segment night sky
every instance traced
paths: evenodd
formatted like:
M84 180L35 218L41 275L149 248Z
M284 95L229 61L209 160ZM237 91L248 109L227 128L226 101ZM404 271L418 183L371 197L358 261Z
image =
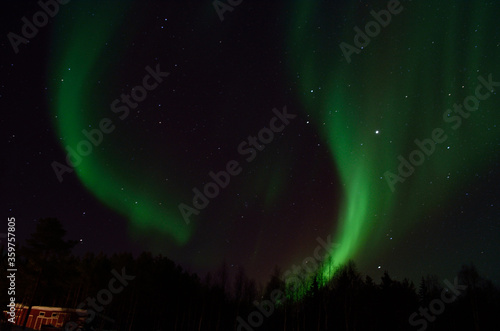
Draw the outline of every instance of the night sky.
M243 265L250 276L265 282L276 264L285 270L313 255L318 237L336 243L332 253L335 264L354 259L361 271L378 279L386 269L394 277L416 280L428 273L451 279L463 264L473 262L484 276L500 284L500 153L500 27L497 23L500 3L496 1L377 1L244 1L218 2L219 14L211 1L75 1L59 5L59 11L42 24L31 37L13 47L11 32L22 37L23 17L33 23L33 15L42 9L36 2L4 4L1 31L0 95L3 153L1 178L4 233L8 217L16 217L18 239L28 238L39 218L56 217L64 224L68 238L81 241L74 252L151 252L163 254L193 272L215 271L224 259L231 269ZM221 175L224 181L199 209L192 205L196 190L215 189L213 176L231 168L236 175ZM364 25L377 18L383 21L367 32Z

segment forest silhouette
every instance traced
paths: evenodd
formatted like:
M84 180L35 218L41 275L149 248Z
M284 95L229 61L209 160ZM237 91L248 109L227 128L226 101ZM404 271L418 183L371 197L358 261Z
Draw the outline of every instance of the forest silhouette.
M167 257L145 252L136 257L129 253L108 255L89 253L78 257L71 252L77 242L63 240L67 232L56 218L39 219L35 232L17 252L16 302L28 306L50 306L70 309L81 308L93 310L93 318L81 323L82 330L269 330L298 331L343 330L347 331L380 330L500 330L500 324L496 315L500 310L500 291L492 282L481 275L472 264L462 266L454 279L444 280L432 275L423 276L417 285L407 279L394 280L387 270L379 281L361 274L352 260L341 266L328 281L322 280L319 274L302 275L304 280L299 289L284 282L282 273L277 266L267 282L263 286L248 277L242 266L231 276L225 262L214 272L201 277L187 271ZM3 289L7 288L7 254L1 246L2 260L0 284ZM4 289L0 296L0 302L5 311L9 298ZM8 331L7 317L2 314L0 329ZM106 291L113 292L112 297L103 295ZM72 330L69 324L64 330Z

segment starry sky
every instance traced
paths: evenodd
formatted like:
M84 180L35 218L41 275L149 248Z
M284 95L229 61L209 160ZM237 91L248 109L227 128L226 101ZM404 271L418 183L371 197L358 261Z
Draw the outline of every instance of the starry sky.
M473 262L482 274L500 283L499 123L500 87L500 29L496 21L500 3L480 1L331 1L243 1L235 6L221 1L216 9L211 1L73 1L63 5L25 41L13 46L10 32L22 36L23 16L32 22L34 14L42 10L37 3L8 3L2 21L0 102L3 111L2 211L5 217L16 217L18 237L25 238L34 230L37 218L57 217L68 231L68 238L80 240L75 252L151 252L164 254L192 272L214 271L224 260L231 269L243 265L250 276L265 282L276 264L285 270L313 255L318 237L336 242L331 254L335 265L353 258L362 272L378 278L386 269L397 278L417 279L429 273L450 279L463 264ZM194 206L193 196L214 182L213 175L229 169L229 163L239 168L201 209ZM187 221L179 206L191 211Z

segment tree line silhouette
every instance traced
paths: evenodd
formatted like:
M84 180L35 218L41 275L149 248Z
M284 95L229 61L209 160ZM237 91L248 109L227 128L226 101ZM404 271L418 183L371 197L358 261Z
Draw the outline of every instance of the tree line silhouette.
M231 278L225 262L213 273L208 273L201 278L197 274L188 272L166 257L145 252L134 258L132 254L126 253L110 255L88 253L80 257L70 253L76 242L63 240L66 232L56 218L39 219L35 232L17 252L16 302L29 306L47 306L71 308L92 307L96 316L81 326L85 330L269 330L298 331L343 330L347 331L382 330L500 330L500 323L495 315L500 309L500 291L491 281L481 276L473 265L465 265L458 271L456 279L443 282L433 275L423 276L417 287L409 279L394 280L386 270L379 282L361 274L352 261L338 268L332 278L324 281L318 273L309 275L299 290L284 282L282 273L277 266L264 287L248 277L244 269L240 266ZM0 304L5 308L9 299L7 295L7 258L5 250L0 246L2 259ZM110 296L103 296L103 290L117 288L117 284L111 285L111 279L123 271L129 276L126 286ZM1 330L7 329L6 317L2 316ZM95 306L88 303L88 298L96 300ZM460 290L454 289L453 285L459 284Z

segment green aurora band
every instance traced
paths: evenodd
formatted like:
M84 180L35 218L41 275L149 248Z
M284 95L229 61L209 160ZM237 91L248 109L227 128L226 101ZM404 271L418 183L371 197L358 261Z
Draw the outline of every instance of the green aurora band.
M119 95L119 90L115 89L116 96L107 95L103 92L105 84L91 86L90 82L95 82L95 77L102 77L102 73L111 70L105 66L118 68L119 60L112 63L104 63L101 58L117 60L112 56L101 56L106 52L122 53L126 43L123 30L130 29L132 24L128 22L121 27L120 19L127 14L127 8L130 2L113 2L99 3L90 1L78 3L79 9L72 11L80 17L72 19L68 8L57 16L57 23L64 27L53 37L57 56L52 57L51 67L52 77L58 77L49 82L55 93L53 103L55 126L64 148L68 145L75 150L78 143L85 138L81 131L91 125L97 126L102 118L111 118L117 132L123 125L109 109L110 102ZM104 148L95 148L88 156L83 157L81 163L74 168L79 179L88 190L107 206L130 219L133 226L139 229L168 235L179 244L187 243L192 231L179 216L179 211L173 203L168 206L157 203L165 198L165 189L159 190L150 169L134 169L127 160L112 152L105 152ZM116 131L104 136L103 146L110 139L116 139ZM167 192L167 196L176 196L171 192ZM103 48L109 40L108 49ZM123 143L129 142L124 138Z
M339 46L342 41L354 46L355 25L364 30L365 24L373 19L369 12L387 9L387 2L379 1L367 6L357 2L345 1L343 7L338 1L334 3L296 0L293 5L288 40L290 79L297 81L304 109L310 115L328 146L339 173L344 192L338 219L332 231L338 247L332 249L332 260L325 264L322 270L325 281L332 277L332 270L351 259L372 265L375 256L387 249L386 233L393 227L404 236L410 228L443 205L452 208L455 191L471 183L475 174L491 165L495 147L499 135L494 124L499 117L496 106L500 101L494 92L455 130L443 118L444 112L474 93L480 75L486 78L491 73L494 81L500 81L499 59L500 51L499 42L488 37L498 35L497 13L500 5L478 1L424 1L402 2L403 12L393 16L389 25L381 30L360 53L351 55L352 62L348 64ZM414 140L430 138L434 128L442 128L448 137L414 172L404 183L396 183L393 194L384 176L386 171L398 174L398 154L406 158L416 147Z

